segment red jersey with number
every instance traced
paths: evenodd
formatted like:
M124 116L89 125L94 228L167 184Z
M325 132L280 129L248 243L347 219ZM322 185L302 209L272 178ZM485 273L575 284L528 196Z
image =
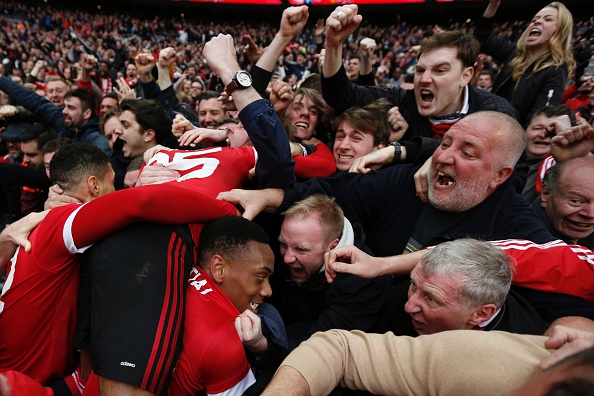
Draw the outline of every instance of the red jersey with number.
M170 169L175 170L180 174L180 178L176 181L169 183L179 183L182 187L194 189L214 198L221 192L241 187L247 179L248 172L255 166L257 157L254 147L230 148L213 147L194 151L182 150L162 150L158 152L148 161L147 166L160 164Z
M243 394L246 388L255 382L245 355L243 345L235 328L234 322L240 313L223 292L202 269L194 267L191 273L186 296L186 300L183 348L173 375L168 396L194 395L196 391L205 389L208 394L218 394L237 387L235 394Z

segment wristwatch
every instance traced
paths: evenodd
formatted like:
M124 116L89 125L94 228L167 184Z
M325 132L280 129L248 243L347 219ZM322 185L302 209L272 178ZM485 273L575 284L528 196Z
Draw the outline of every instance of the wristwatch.
M393 142L389 144L393 147L394 147L395 152L394 153L393 163L399 163L400 160L402 155L402 148L400 143L398 142Z
M252 84L252 77L248 72L244 70L239 70L236 74L232 80L225 88L225 92L230 96L237 89L244 89L249 88Z

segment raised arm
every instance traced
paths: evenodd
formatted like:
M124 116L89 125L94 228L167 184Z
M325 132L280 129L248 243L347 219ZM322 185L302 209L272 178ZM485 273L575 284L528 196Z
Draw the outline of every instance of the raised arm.
M352 34L362 21L362 17L358 13L358 6L351 3L351 5L340 6L335 9L326 20L326 41L325 50L326 48L323 70L324 77L330 77L336 74L342 66L342 46L344 41Z
M372 86L360 86L349 81L343 66L342 53L343 42L352 34L362 21L362 16L358 14L358 7L353 4L339 6L331 13L326 22L326 43L322 77L322 90L323 96L327 103L338 112L343 111L350 107L357 105L363 105L379 98L386 98L399 107L407 91L393 88L388 89Z
M329 283L333 282L338 273L343 273L352 274L364 278L373 278L385 275L404 275L410 273L427 251L422 250L408 254L388 257L374 257L367 254L354 246L347 246L331 250L325 256L325 265L326 277Z
M409 337L396 337L392 333L380 334L368 334L358 331L331 330L314 335L291 353L283 363L263 395L317 395L328 394L338 385L384 395L407 394L446 394L469 395L475 394L477 388L488 394L507 393L535 375L539 361L551 353L544 347L546 337L521 335L502 332L486 332L463 330L441 332L433 335L413 338ZM442 370L438 375L431 365L438 361L447 361L452 370ZM489 370L484 370L483 359L490 361Z
M256 174L260 187L271 187L282 188L295 182L294 162L291 156L288 139L280 120L269 103L263 100L253 87L242 89L237 89L232 92L234 103L240 112L239 117L258 153L258 163L256 167ZM237 62L233 38L229 35L219 35L206 44L203 52L204 56L214 73L218 75L226 87L233 80L240 68Z
M5 76L0 76L0 90L9 95L16 105L22 106L36 115L44 121L54 127L58 134L64 130L64 120L61 109L46 99L36 94L35 92L28 89L21 85L14 82Z
M172 184L162 184L138 187L117 191L91 201L80 208L72 223L71 234L76 249L82 249L115 231L123 228L133 223L142 221L169 224L178 224L207 222L225 215L236 215L237 211L233 206L226 202L210 198L199 192Z
M488 5L483 14L484 19L485 18L490 18L494 16L498 9L500 4L500 0L490 0Z
M301 32L307 22L309 14L307 6L303 5L304 6L286 8L283 12L281 19L280 29L273 39L271 43L255 65L267 71L272 72L280 56L285 48L298 33Z

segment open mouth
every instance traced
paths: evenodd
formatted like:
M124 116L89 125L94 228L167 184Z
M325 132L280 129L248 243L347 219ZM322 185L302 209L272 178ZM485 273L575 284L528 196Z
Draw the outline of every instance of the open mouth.
M355 157L352 155L337 154L338 158L339 159L344 161L348 161L353 159Z
M593 224L589 223L578 222L567 219L565 219L569 225L570 224L573 228L578 229L584 231L586 231L592 228Z
M257 310L259 305L260 305L259 303L251 302L249 304L251 310L255 311Z
M431 91L427 90L421 90L420 93L423 104L426 105L430 104L433 100L434 99L434 95Z
M437 181L438 185L443 186L450 186L455 183L455 180L450 176L440 171L438 171L437 176Z
M303 122L298 122L294 124L297 128L302 128L306 129L310 126L307 123Z
M550 141L536 141L535 140L534 145L538 146L547 147L551 146L550 145Z
M542 33L540 29L536 28L532 28L529 34L529 37L533 38L540 37Z
M291 266L289 268L291 275L295 275L299 276L304 274L305 273L305 269L301 267Z

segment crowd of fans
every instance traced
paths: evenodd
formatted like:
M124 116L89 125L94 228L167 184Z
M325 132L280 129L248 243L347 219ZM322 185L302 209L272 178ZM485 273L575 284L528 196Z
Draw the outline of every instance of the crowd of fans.
M5 2L0 7L0 216L0 394L92 395L143 392L150 394L319 394L349 394L355 390L384 394L477 394L500 394L526 383L539 369L582 349L572 364L580 370L557 370L558 381L549 388L591 389L594 348L594 201L594 16L577 17L557 1L539 10L531 21L497 21L498 0L490 0L478 23L452 21L447 25L413 25L400 18L392 26L379 26L361 16L356 5L339 6L324 19L311 22L307 6L286 8L278 22L233 25L158 17L150 19Z

